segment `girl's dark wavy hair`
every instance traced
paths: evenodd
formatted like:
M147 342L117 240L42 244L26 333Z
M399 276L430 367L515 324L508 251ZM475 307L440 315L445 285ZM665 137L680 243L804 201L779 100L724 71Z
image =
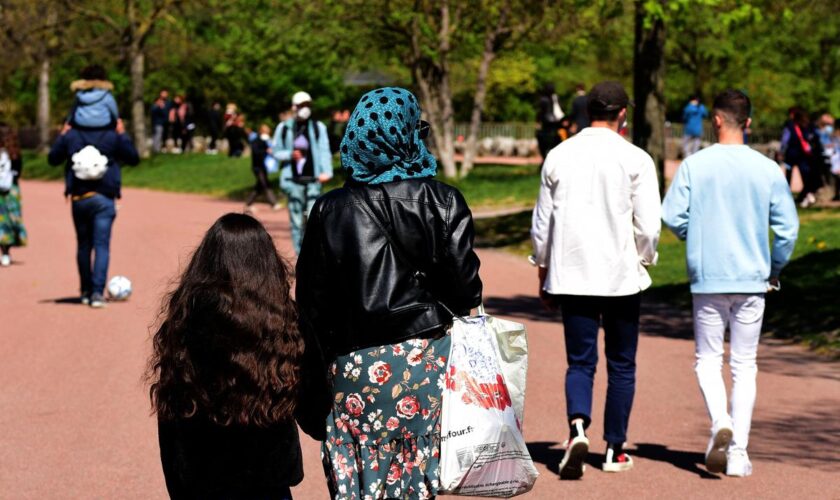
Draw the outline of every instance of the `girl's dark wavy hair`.
M222 425L232 424L266 426L289 419L293 415L300 380L304 343L298 330L296 306L290 295L289 270L278 254L271 237L262 225L250 216L231 213L219 218L207 232L191 259L176 288L166 297L160 316L160 325L153 337L153 351L148 370L152 408L161 420L183 419L199 415Z

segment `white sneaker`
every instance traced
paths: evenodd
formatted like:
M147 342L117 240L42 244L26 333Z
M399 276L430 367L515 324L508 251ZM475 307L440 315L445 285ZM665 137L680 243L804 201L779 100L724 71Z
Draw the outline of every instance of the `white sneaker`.
M801 209L802 208L807 208L815 204L817 200L816 199L815 195L812 193L808 193L800 204Z
M0 256L0 266L7 267L11 265L11 259L9 255L7 254L3 254L5 255Z
M732 449L727 454L727 458L726 475L737 477L746 477L752 475L752 464L745 449Z
M580 479L585 471L586 467L584 462L588 454L589 445L589 441L584 432L582 422L576 422L577 430L577 435L563 443L566 449L562 460L559 465L559 474L561 479L568 480Z
M705 454L705 464L708 471L714 473L719 473L727 471L727 450L733 436L733 432L729 424L715 425Z
M633 467L633 460L627 453L623 452L616 456L615 457L615 452L612 448L608 447L605 454L605 460L602 465L602 470L605 472L622 472L631 470Z

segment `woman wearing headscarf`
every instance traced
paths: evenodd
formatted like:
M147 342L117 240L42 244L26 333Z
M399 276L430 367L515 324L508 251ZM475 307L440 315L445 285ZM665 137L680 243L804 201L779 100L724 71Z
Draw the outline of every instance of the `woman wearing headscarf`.
M473 250L474 231L471 213L458 189L434 180L436 162L423 143L429 125L421 120L416 98L404 88L381 88L363 95L351 118L340 147L341 163L349 179L344 187L321 196L312 209L297 266L297 296L303 329L311 329L323 353L331 383L333 407L327 418L322 454L331 494L336 498L431 498L437 494L440 450L440 402L450 343L446 331L455 314L464 315L481 302L482 284L478 275L479 260Z

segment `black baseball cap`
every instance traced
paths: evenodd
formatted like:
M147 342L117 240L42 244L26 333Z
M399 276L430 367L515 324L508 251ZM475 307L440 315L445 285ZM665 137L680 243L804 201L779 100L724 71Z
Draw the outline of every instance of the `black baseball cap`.
M593 86L588 95L588 107L591 112L601 113L618 111L633 104L621 83L614 81L602 81Z

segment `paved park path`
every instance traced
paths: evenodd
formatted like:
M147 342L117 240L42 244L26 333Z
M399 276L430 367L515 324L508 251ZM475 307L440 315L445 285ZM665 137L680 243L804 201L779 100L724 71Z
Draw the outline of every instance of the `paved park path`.
M0 499L99 498L142 499L166 498L159 462L155 421L149 414L147 390L141 379L150 346L149 326L154 322L161 298L207 227L221 214L242 208L239 204L204 197L126 189L114 230L111 274L125 274L134 281L135 293L128 303L110 304L106 310L92 310L75 303L77 280L74 262L74 238L69 208L61 197L62 186L55 183L23 182L24 214L31 238L30 247L14 252L15 265L0 272ZM556 318L542 312L534 298L535 272L523 259L494 251L480 252L488 310L527 323L531 349L525 435L542 476L527 498L840 498L840 364L824 363L798 348L763 344L760 354L759 394L750 449L756 471L750 479L709 476L702 467L708 422L692 369L693 348L686 314L647 304L638 357L638 388L629 436L629 448L636 458L635 471L614 475L599 471L605 369L599 366L592 431L592 464L581 482L560 482L556 474L565 429L562 381L565 367L561 327ZM316 443L303 436L306 480L293 491L298 499L327 498ZM284 255L291 255L285 213L259 213Z

